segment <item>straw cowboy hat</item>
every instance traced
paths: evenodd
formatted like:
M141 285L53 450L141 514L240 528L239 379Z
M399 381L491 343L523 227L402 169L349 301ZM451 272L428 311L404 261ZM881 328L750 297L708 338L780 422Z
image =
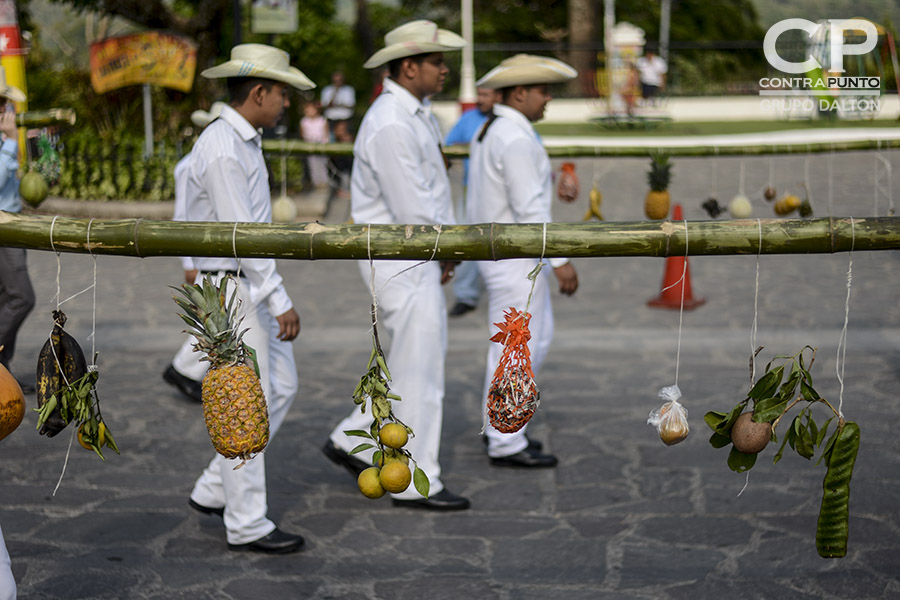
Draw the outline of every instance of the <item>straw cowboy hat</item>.
M0 96L7 98L15 102L26 102L26 96L23 91L16 87L7 84L4 67L0 67Z
M190 116L192 122L196 127L204 128L221 115L222 108L226 105L223 102L217 101L211 107L210 111L198 110L194 111Z
M385 35L385 48L378 50L364 63L364 68L371 69L381 66L395 59L435 52L453 51L461 49L467 44L462 37L448 30L441 29L433 22L425 20L416 20L397 27Z
M547 84L563 82L574 79L577 75L577 71L573 67L562 61L547 57L523 54L519 54L504 60L476 82L476 86L492 89L500 89L522 85Z
M209 79L239 77L254 77L273 80L284 83L301 90L308 90L317 86L302 72L289 64L289 53L271 46L259 44L240 44L232 48L230 60L214 67L202 71L201 75Z

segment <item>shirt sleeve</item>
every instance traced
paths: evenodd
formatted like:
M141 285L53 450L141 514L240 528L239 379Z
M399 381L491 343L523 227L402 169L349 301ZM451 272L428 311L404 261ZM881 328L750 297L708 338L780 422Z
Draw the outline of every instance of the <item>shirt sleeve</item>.
M373 170L378 181L384 200L396 223L439 223L446 222L446 215L439 214L439 207L428 184L426 173L429 167L427 158L421 154L414 130L409 125L402 123L392 123L379 131L369 142L368 156L373 157Z
M470 141L469 137L466 135L464 117L461 117L456 123L447 135L445 141L445 145L464 144L468 144Z
M0 146L0 187L5 186L10 177L15 177L18 167L18 144L16 140L8 137Z
M237 160L226 156L213 159L207 166L205 173L205 186L219 221L256 222L250 212L248 181L244 170ZM292 303L283 285L283 280L277 272L275 259L241 259L241 271L251 283L251 301L255 304L266 302L272 316L280 316L292 308Z

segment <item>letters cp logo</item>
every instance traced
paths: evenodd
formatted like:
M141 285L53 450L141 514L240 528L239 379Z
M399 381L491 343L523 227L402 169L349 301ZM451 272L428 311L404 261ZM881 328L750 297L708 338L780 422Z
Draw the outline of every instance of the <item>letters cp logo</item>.
M794 74L806 73L822 66L815 57L810 56L803 62L791 62L780 57L776 49L776 42L780 35L786 31L798 29L806 32L809 37L813 38L821 28L829 28L830 58L830 71L844 73L843 58L847 55L860 55L868 53L875 48L878 38L877 30L871 22L863 19L831 19L826 22L816 23L800 18L793 18L779 21L767 31L763 45L765 58L773 67L783 72ZM844 44L844 32L849 30L865 32L866 38L864 42L856 44Z

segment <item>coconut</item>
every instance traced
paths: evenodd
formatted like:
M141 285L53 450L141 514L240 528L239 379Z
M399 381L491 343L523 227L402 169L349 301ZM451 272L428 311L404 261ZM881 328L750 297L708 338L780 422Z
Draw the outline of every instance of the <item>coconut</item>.
M296 204L293 199L285 195L282 195L273 202L272 209L273 221L278 222L292 222L296 219L298 212Z
M734 218L742 219L749 218L752 214L752 206L748 198L743 195L736 195L731 201L729 205L729 210Z
M731 430L731 436L734 446L737 450L746 454L755 454L763 450L771 439L771 424L767 422L759 423L752 421L752 412L747 411L741 414L735 422Z
M23 176L20 181L19 191L23 200L33 207L37 207L47 198L49 191L49 187L42 175L34 171L30 171Z

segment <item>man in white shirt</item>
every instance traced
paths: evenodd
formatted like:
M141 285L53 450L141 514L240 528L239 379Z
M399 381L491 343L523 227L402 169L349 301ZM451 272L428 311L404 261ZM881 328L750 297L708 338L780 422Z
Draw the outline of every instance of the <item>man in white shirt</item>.
M288 86L303 90L313 88L314 84L299 70L290 66L288 54L269 45L243 44L233 47L229 61L200 73L206 78L226 78L230 102L200 136L191 153L185 186L186 216L189 221L210 221L267 223L272 221L268 174L261 148L261 127L274 127L289 104ZM273 259L247 259L199 257L193 261L200 274L212 273L216 281L228 274L235 275L242 327L249 328L243 340L255 349L269 415L270 441L281 425L297 391L298 381L291 342L300 332L300 320L285 289ZM235 471L238 463L216 454L195 484L190 497L190 506L202 513L223 515L229 549L277 553L295 552L303 545L303 537L281 531L266 516L267 509L264 454L260 454Z
M639 77L642 90L642 98L646 101L653 102L661 90L665 89L665 82L667 70L667 65L665 60L658 56L651 50L647 50L645 56L638 58L636 62L636 66L639 72Z
M448 72L442 52L460 49L465 43L461 37L428 21L415 21L396 28L385 36L386 47L375 53L363 66L374 69L388 63L391 77L385 79L383 91L367 111L354 144L354 163L351 179L351 210L354 223L429 224L453 223L451 189L441 148L441 134L427 98L441 90ZM404 399L392 406L397 417L412 428L415 434L407 447L430 481L430 495L425 499L412 487L392 497L395 505L439 510L459 510L469 508L469 500L444 489L439 460L447 335L447 317L441 285L451 277L453 264L441 265L431 262L413 267L417 261L374 261L375 285L381 310L380 324L390 335L391 345L386 358L393 377L392 389ZM372 422L371 412L355 409L332 432L323 450L327 457L356 475L371 464L355 457L370 458L371 450L350 457L349 453L358 443L344 433L348 430L368 430ZM360 261L360 271L368 288L370 269L368 261Z
M523 54L504 60L477 82L477 86L501 90L503 102L494 106L494 117L488 120L471 144L466 221L470 223L551 223L551 206L553 195L551 162L531 123L541 119L550 98L548 84L567 81L577 76L576 70L559 60ZM511 306L524 311L532 288L528 275L537 265L538 259L514 259L493 262L484 260L478 264L488 295L488 323L504 322L503 311ZM487 423L488 456L492 465L511 467L554 467L557 463L556 457L542 452L541 444L527 439L524 428L514 433L502 434ZM530 350L533 371L537 373L546 356L553 334L553 319L549 275L545 268L536 280L530 306ZM548 261L556 276L561 294L572 295L578 287L577 273L566 258L553 258ZM493 374L501 357L502 345L495 343L489 345L483 399L487 398Z
M346 84L343 72L337 71L331 75L331 84L323 88L321 95L321 104L323 108L323 114L328 122L329 131L333 133L334 126L337 122L350 120L353 116L356 101L354 88Z

